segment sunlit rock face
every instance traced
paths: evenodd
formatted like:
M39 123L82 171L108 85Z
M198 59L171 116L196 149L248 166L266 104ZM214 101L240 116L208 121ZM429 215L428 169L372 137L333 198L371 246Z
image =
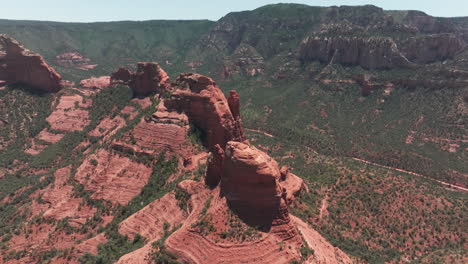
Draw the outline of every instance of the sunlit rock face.
M61 76L51 67L46 63L42 56L25 48L15 40L6 35L0 35L0 80L3 80L7 84L11 84L20 83L28 85L42 92L57 92L62 88L61 83Z

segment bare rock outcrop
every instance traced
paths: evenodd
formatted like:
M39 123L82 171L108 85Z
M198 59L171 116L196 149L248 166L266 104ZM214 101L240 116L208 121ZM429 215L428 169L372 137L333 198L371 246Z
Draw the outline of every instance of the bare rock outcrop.
M448 33L440 34L426 35L410 38L405 41L400 45L400 49L405 56L411 61L415 63L422 64L428 63L436 61L441 61L452 58L466 46L465 42L454 34Z
M168 223L171 226L176 226L182 223L187 217L187 213L178 206L178 201L173 193L168 193L161 198L152 202L119 224L119 233L133 239L137 233L149 241L161 238L164 234L164 225Z
M121 82L125 84L128 84L133 91L135 95L140 96L145 96L152 93L160 93L168 88L170 84L168 74L160 67L158 63L152 62L139 62L137 65L137 72L132 73L128 70L124 68L120 68L115 72L111 73L111 79L113 83L117 82Z
M167 100L166 104L169 109L176 109L181 112L185 112L191 122L205 133L207 146L210 151L216 151L215 145L219 145L223 150L227 142L232 140L237 141L243 141L244 137L240 123L236 121L232 113L227 100L222 92L216 84L211 78L202 75L190 73L180 75L176 82L175 89L172 94L171 100Z
M93 69L99 65L95 64L91 64L91 59L85 57L78 52L67 52L56 56L56 59L57 63L63 67L68 68L73 68L87 71Z
M221 186L222 194L226 196L230 206L247 222L256 225L261 225L270 224L274 225L289 222L289 213L287 207L286 202L283 198L283 190L280 183L281 173L279 168L277 162L265 153L252 146L243 143L231 141L226 145L224 164L224 171L221 180Z
M189 130L189 124L187 116L183 113L179 113L175 111L167 109L164 105L164 100L162 100L157 107L157 111L150 116L141 118L140 122L130 131L123 136L121 140L116 140L112 142L112 148L117 150L136 155L155 155L162 151L167 151L171 153L179 153L183 151L183 146L187 139L187 134Z
M115 82L121 82L125 84L129 84L132 78L132 74L128 69L121 67L116 71L111 74L111 80Z
M240 119L240 98L238 92L234 90L232 90L229 92L228 103L229 107L233 116L236 120L239 119Z
M262 56L255 48L247 44L241 44L234 52L231 56L225 59L223 63L223 68L221 76L226 79L233 76L240 75L252 76L256 76L264 72L265 66L264 58Z
M71 95L64 95L60 97L57 105L54 110L46 119L52 129L59 131L67 132L76 131L82 131L90 122L89 113L87 108L91 105L92 101L90 99L86 99L82 96L77 94Z
M33 87L43 92L57 92L62 88L61 83L61 76L51 67L46 63L42 56L25 48L15 40L5 35L0 35L0 80L4 81L8 84L22 83Z
M303 180L299 177L291 172L288 166L282 166L280 170L281 175L280 179L280 183L283 188L283 199L288 203L286 204L291 204L300 193L302 191L304 184Z
M299 59L303 61L312 60L318 60L325 63L338 63L348 65L358 65L367 69L389 69L397 67L411 67L412 63L400 52L393 38L377 37L362 38L358 37L326 37L316 36L307 38L301 42L298 53Z
M101 199L124 205L140 193L141 189L147 184L151 174L151 168L139 163L133 161L126 157L115 154L104 149L99 149L95 153L88 156L78 168L76 173L75 178L80 184L84 185L85 190L93 191L91 199Z

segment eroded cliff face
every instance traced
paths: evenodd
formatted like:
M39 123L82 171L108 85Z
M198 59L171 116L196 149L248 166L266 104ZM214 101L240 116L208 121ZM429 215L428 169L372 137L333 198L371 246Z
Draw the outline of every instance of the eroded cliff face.
M316 36L307 38L301 43L298 51L300 59L305 61L310 60L318 60L325 63L338 63L348 65L358 65L368 69L388 69L398 67L411 67L412 63L399 51L396 43L391 38L373 37L368 38L348 37L320 37Z
M436 34L413 37L401 42L400 49L407 59L415 63L424 64L439 61L443 61L447 59L451 59L466 46L465 42L460 38L454 34L448 33Z
M166 100L166 106L170 109L174 109L186 113L190 121L194 125L204 132L207 146L209 150L216 150L215 145L220 145L223 150L227 142L232 140L241 141L245 139L241 128L240 119L235 119L228 102L223 93L212 79L202 75L191 73L186 74L181 74L175 83L170 100Z
M57 92L62 88L61 83L61 76L52 68L46 63L42 56L25 48L15 40L6 35L0 35L0 80L3 80L7 84L23 83L44 92Z
M223 174L221 180L221 186L222 194L226 196L227 200L232 208L244 219L254 225L275 224L278 222L289 221L289 215L285 200L282 197L283 191L279 182L281 175L277 162L265 153L253 147L243 143L230 141L226 147Z

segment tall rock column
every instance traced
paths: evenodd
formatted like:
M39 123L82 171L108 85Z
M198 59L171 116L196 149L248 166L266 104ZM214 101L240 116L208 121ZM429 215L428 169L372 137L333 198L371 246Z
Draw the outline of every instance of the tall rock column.
M232 141L227 143L225 153L223 174L221 180L221 190L223 195L225 195L232 209L236 211L243 220L250 224L263 226L281 224L289 221L289 214L285 200L283 198L283 189L280 183L281 173L279 168L277 162L265 153L252 146L239 142Z

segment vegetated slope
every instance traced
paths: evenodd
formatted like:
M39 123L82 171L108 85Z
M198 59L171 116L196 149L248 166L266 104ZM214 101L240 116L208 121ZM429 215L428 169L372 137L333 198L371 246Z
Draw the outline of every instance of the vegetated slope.
M291 137L315 147L322 144L322 152L331 150L335 155L356 156L380 163L421 173L450 182L466 186L466 138L466 67L462 66L466 44L463 39L463 29L447 20L440 20L420 13L417 19L426 19L431 28L426 29L424 24L412 16L400 24L382 10L373 6L329 8L322 9L280 5L276 11L281 14L271 19L275 29L269 28L267 10L273 6L261 8L250 12L233 13L220 20L200 42L200 47L212 47L225 53L218 70L224 86L237 89L242 96L251 99L244 109L246 126L263 130L281 137ZM233 40L227 40L226 31L232 32ZM293 19L295 14L301 18Z
M197 39L215 22L207 21L152 21L136 22L128 21L105 23L67 23L0 20L0 32L10 35L27 47L43 55L48 62L62 74L65 79L73 81L83 79L92 75L107 75L118 67L123 66L127 67L132 66L138 61L150 61L156 59L172 74L177 74L189 68L190 61L186 61L186 53Z
M162 26L178 22L125 22L84 24L2 21L0 31L12 34L34 51L40 51L66 79L79 80L86 76L107 74L121 66L141 60L158 61L170 73L177 71L195 71L210 74L227 90L234 88L241 94L244 126L273 135L273 138L254 132L247 133L252 143L293 168L295 173L303 177L308 188L293 205L293 212L311 224L331 242L349 254L371 263L409 261L462 263L466 255L466 229L463 221L466 217L466 194L452 191L429 179L360 163L350 158L359 158L383 165L415 172L431 178L466 187L467 175L466 159L467 79L466 23L463 18L450 19L434 18L419 12L388 12L372 6L319 8L300 5L271 5L253 11L232 13L217 22L179 22L185 25L167 30ZM90 146L96 151L103 146L121 152L116 137L137 148L125 148L133 153L148 152L139 148L147 143L131 132L140 118L133 119L147 103L134 99L131 104L128 87L88 94L87 89L80 89L79 95L92 100L89 125L77 132L47 131L55 135L66 134L57 144L42 141L37 133L48 127L39 118L32 121L40 123L36 131L30 135L39 145L50 146L34 157L25 154L5 156L11 166L6 168L4 195L41 181L33 188L24 188L4 200L5 223L18 223L5 229L5 237L17 231L25 216L16 210L35 191L53 181L53 172L41 171L54 162L67 166L68 155L57 160L57 153L68 153L81 142L76 154ZM175 167L143 155L136 161L166 171L163 175L152 173L141 195L137 195L122 211L106 212L100 202L92 202L103 222L85 225L93 235L111 219L100 216L113 215L115 220L105 229L108 236L99 235L76 246L87 252L97 253L96 243L109 241L100 247L98 259L112 261L144 244L138 235L131 244L117 233L117 224L173 187L160 185ZM147 114L146 122L141 122L136 131L160 126L148 123L155 118ZM96 189L84 186L74 188L88 199ZM127 120L128 127L116 132L109 123L119 127L119 117ZM146 28L149 34L134 33L134 40L125 38L132 32L139 32L140 28ZM116 135L102 140L101 132L107 134L107 129ZM66 89L63 96L73 96L75 89ZM5 91L9 95L19 92L8 87ZM55 254L64 252L53 251L45 254L48 259ZM15 96L19 103L31 97ZM165 56L167 50L174 51L175 57ZM71 55L56 57L71 52L78 52L81 56ZM82 157L74 165L77 169L84 161ZM82 260L96 261L95 257L86 256ZM95 163L89 158L85 163L89 166ZM32 164L23 169L16 164ZM87 70L84 65L99 64ZM157 35L158 30L165 31L167 35ZM39 106L48 114L50 110L45 106ZM31 177L14 177L18 175L36 175ZM22 255L16 251L10 258ZM65 41L65 48L56 47ZM45 32L50 38L40 37Z

